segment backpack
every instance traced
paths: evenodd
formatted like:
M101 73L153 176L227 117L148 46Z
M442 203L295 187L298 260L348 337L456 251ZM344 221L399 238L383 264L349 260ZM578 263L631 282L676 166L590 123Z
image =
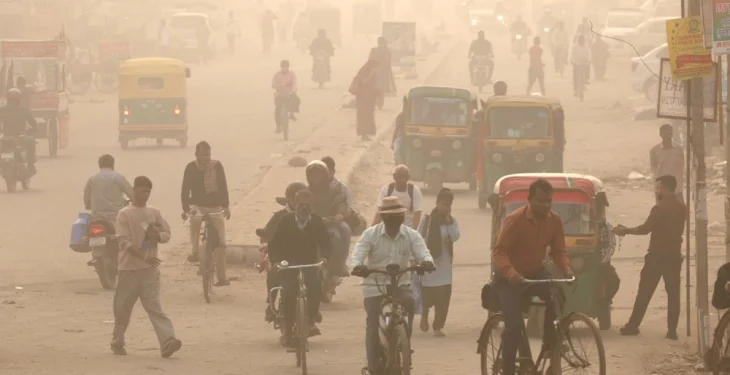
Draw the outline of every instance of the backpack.
M414 186L413 184L409 182L407 186L407 192L410 199L410 204L409 211L411 212L413 211L414 191ZM392 194L395 189L395 183L393 182L388 185L388 189L386 197L387 196L391 196Z

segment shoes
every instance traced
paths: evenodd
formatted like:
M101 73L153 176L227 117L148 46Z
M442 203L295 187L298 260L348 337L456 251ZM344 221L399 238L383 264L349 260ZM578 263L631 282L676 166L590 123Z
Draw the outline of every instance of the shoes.
M638 327L634 327L630 326L628 324L620 328L620 334L624 336L636 336L640 334Z
M182 344L180 340L175 338L170 338L163 346L161 352L161 356L164 358L169 358L174 353L179 350L180 350Z
M124 345L118 344L114 344L114 343L110 345L111 351L112 349L113 354L118 355L127 355L127 353L124 347Z
M187 261L192 263L196 263L199 262L199 258L197 254L189 254L187 257Z
M428 316L424 314L422 314L420 321L419 327L422 332L428 332L430 327L429 328Z
M269 323L273 322L276 318L275 314L274 313L271 309L270 306L267 305L266 309L265 310L265 320L268 324Z
M668 332L665 337L666 339L673 340L678 340L678 336L676 332Z
M446 335L439 329L434 329L433 334L436 337L445 337Z
M314 323L312 323L311 325L310 323L309 334L310 337L317 336L321 335L321 332L317 325Z

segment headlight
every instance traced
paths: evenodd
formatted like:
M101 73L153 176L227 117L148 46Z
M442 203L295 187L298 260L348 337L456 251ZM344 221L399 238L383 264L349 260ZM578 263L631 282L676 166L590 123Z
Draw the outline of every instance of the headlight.
M452 145L455 150L457 150L461 148L461 142L459 140L455 140L457 141L454 141Z
M571 265L574 271L578 271L582 269L584 265L584 259L579 257L571 260Z
M477 20L471 20L471 25L473 26L477 25Z
M540 153L539 153L535 156L535 160L538 162L542 162L546 159L545 158L544 154Z
M419 139L414 139L412 143L412 145L416 148L420 148L422 145L422 141Z
M505 18L501 15L497 16L497 18L499 21L503 21L504 19Z
M496 163L498 163L502 161L502 155L498 153L496 153L492 155L492 160Z
M550 29L546 27L547 28L542 29L545 31L543 32L547 32L546 33L550 31Z
M522 36L518 34L517 36L516 34L516 39L519 40L523 39L522 38Z

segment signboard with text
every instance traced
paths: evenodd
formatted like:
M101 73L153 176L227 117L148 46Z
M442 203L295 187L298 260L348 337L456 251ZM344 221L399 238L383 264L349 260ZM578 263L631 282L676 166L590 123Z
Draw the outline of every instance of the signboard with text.
M713 71L713 66L712 55L705 47L702 20L701 16L688 17L668 20L666 23L666 31L672 78L676 81L681 81L709 76Z
M666 58L662 58L660 66L660 83L658 86L657 117L661 118L682 119L687 119L687 109L686 82L679 81L672 79L670 60ZM713 63L713 67L710 76L703 77L704 89L703 97L704 101L703 110L703 117L705 122L717 122L717 100L720 83L717 79L718 76L722 77L717 63Z
M713 27L712 40L712 53L717 55L722 54L730 54L730 0L712 0L713 8L712 23Z

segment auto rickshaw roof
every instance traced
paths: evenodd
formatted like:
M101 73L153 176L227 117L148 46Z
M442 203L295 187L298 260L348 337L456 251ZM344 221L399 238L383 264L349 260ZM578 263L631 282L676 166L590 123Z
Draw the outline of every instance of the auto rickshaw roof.
M407 97L410 99L418 97L454 97L461 98L465 100L471 100L472 96L470 91L466 89L450 87L432 86L419 86L410 89Z
M129 59L121 62L120 67L120 74L154 74L177 73L185 73L185 64L180 60L171 58L151 57L141 58Z
M519 95L509 95L505 96L494 96L490 97L487 101L488 104L519 104L530 103L539 104L556 105L560 106L561 105L559 100L555 98L540 96L531 96Z
M180 12L176 13L171 16L172 18L177 17L198 17L209 18L209 15L205 13L199 12L191 12L183 11L185 12Z
M493 191L503 195L513 190L524 189L528 189L533 182L539 179L543 179L549 182L554 188L563 189L574 189L581 190L590 197L594 197L596 194L604 191L604 186L601 180L595 177L590 175L571 173L523 173L521 174L514 174L505 176L499 179L495 184Z

